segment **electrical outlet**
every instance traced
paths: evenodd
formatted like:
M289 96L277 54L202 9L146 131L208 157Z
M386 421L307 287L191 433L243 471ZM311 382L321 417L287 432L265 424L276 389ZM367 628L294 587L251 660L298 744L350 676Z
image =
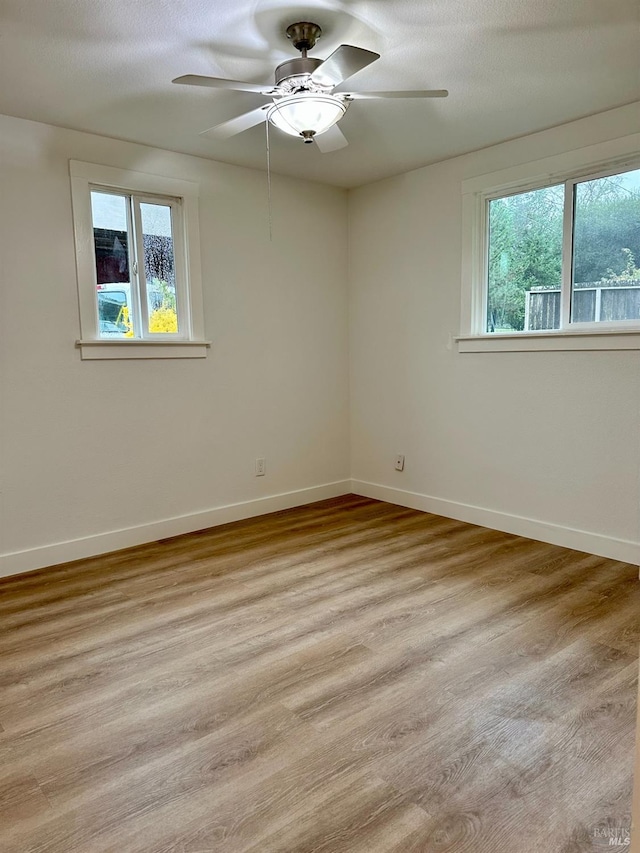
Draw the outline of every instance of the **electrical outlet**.
M395 469L398 471L404 471L405 458L403 454L398 454L395 458Z
M255 461L255 476L257 477L265 475L266 471L266 461L264 457L258 457Z

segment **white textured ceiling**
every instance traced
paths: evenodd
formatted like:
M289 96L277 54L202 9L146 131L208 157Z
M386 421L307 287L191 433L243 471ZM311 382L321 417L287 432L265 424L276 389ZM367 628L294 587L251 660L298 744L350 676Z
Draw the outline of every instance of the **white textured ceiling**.
M640 0L311 0L303 4L263 0L0 0L0 112L256 168L265 168L265 133L262 125L224 142L198 132L265 102L252 94L171 85L171 79L184 74L201 74L272 83L275 64L298 55L284 35L287 24L307 19L319 23L325 32L312 55L324 58L342 42L378 51L383 58L350 79L353 90L448 88L450 98L420 101L362 101L353 103L340 125L351 145L328 155L274 129L271 141L273 171L342 186L355 186L477 148L640 99Z

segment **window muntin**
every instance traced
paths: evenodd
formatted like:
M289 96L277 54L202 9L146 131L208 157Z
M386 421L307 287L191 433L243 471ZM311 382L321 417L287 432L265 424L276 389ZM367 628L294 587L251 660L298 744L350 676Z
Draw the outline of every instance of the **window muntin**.
M90 191L96 279L96 301L98 313L98 334L100 338L156 339L160 336L180 337L186 324L183 291L176 265L176 250L174 209L178 202L174 199L153 199L92 186Z
M628 328L640 319L640 168L628 168L618 172L569 180L563 183L510 194L485 196L486 236L485 240L483 333L496 334L606 327Z

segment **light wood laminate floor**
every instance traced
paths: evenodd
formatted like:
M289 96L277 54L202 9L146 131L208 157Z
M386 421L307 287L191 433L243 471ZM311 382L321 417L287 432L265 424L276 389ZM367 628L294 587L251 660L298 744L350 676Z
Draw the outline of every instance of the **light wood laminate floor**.
M572 853L612 849L607 837L630 824L637 677L639 590L637 567L358 497L349 496L0 581L0 850L5 853L440 853Z

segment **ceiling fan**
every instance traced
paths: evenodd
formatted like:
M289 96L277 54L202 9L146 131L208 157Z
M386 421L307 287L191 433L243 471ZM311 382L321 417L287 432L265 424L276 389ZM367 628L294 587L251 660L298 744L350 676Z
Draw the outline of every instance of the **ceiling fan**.
M287 36L301 53L301 57L282 62L275 70L275 85L271 86L227 79L196 75L186 75L174 79L172 83L251 92L271 100L267 104L204 131L222 138L228 138L266 121L291 135L301 137L305 143L315 142L323 153L340 149L349 143L337 125L353 100L389 98L422 98L447 97L447 90L378 91L374 92L334 91L347 79L380 58L380 54L358 47L342 44L324 61L306 54L314 47L322 32L318 24L307 22L299 22L289 26L286 31Z

